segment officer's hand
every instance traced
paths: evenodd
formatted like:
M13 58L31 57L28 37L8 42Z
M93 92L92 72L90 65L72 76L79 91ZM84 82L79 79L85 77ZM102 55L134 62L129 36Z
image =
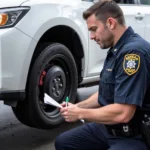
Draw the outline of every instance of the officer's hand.
M64 101L65 102L61 103L61 106L64 107L66 106L66 102Z
M74 104L69 103L69 106L67 107L63 107L60 111L62 116L64 117L65 121L70 122L74 122L78 120L79 120L79 113L78 113L80 108L78 107Z
M61 105L62 107L66 107L66 102L64 101ZM68 102L68 106L74 105L72 103Z

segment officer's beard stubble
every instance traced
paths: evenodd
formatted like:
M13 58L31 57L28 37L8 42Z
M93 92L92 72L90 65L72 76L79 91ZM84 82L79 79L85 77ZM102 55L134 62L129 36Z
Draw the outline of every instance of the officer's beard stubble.
M114 42L114 36L109 30L107 26L105 25L102 37L100 41L100 45L99 43L101 49L107 49L114 46L113 44Z

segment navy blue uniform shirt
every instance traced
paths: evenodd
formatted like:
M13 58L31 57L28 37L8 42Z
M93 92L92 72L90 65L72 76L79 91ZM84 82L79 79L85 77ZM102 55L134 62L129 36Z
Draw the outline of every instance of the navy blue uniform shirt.
M110 104L116 103L123 104L134 104L140 107L142 107L144 102L144 99L146 99L145 95L149 88L150 82L150 44L137 34L135 33L131 27L128 27L128 28L119 40L115 46L108 51L107 56L105 60L103 69L100 74L99 93L98 103L103 106ZM150 101L150 97L146 98Z

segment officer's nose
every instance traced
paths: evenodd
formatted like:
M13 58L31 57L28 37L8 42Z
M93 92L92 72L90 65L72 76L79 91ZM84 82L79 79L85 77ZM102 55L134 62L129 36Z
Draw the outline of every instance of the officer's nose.
M95 34L91 33L90 34L90 39L93 40L95 39Z

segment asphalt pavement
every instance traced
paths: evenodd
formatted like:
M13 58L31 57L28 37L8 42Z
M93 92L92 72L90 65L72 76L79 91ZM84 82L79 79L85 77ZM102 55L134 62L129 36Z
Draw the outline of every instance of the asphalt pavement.
M82 123L81 122L73 123L64 123L58 127L54 129L48 130L44 130L32 128L24 125L17 120L13 113L11 109L12 108L8 106L3 104L3 101L0 101L0 150L55 150L54 145L54 143L56 136L65 131L75 127L78 126L82 125ZM78 96L79 100L84 99L89 96L97 90L97 86L93 86L95 87L85 88L83 88L78 90L79 95Z

